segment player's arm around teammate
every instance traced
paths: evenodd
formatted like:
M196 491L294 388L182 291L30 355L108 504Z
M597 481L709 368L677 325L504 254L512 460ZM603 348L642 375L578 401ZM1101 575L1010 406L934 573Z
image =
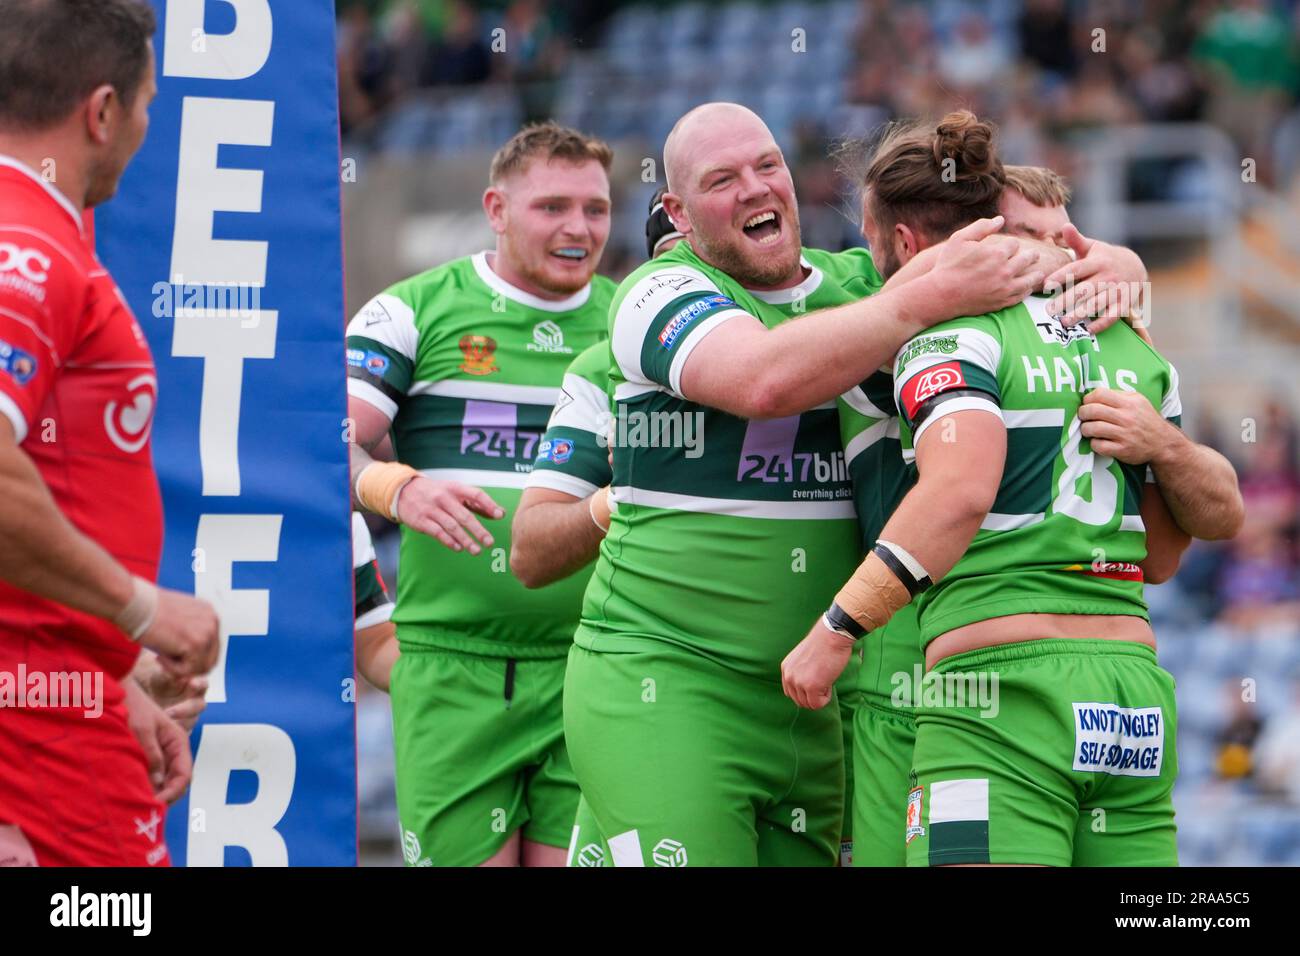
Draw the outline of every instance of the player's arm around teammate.
M1190 536L1205 540L1221 540L1235 536L1244 520L1244 506L1233 465L1218 452L1189 438L1140 394L1099 387L1088 393L1079 412L1082 435L1090 440L1093 451L1132 465L1148 464L1162 496L1180 528Z

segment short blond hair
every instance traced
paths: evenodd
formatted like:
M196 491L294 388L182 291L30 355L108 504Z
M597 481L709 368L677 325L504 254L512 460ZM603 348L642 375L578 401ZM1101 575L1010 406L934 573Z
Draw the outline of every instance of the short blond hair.
M544 157L548 162L557 159L575 163L593 160L599 162L608 175L612 165L613 149L603 141L552 121L526 125L496 152L490 165L490 184L496 187L508 176L522 171L533 158Z
M1049 168L1037 166L1026 166L1004 165L1006 186L1016 190L1032 204L1041 208L1047 208L1067 205L1071 197L1070 187L1064 178Z

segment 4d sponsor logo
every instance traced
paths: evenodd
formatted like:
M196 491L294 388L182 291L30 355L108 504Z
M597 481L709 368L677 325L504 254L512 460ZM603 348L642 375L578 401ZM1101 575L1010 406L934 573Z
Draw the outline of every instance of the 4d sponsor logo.
M1074 702L1073 707L1076 729L1076 740L1073 770L1124 776L1155 777L1161 775L1164 730L1162 707L1124 708L1113 704L1093 702Z
M572 354L573 349L564 345L562 328L553 320L546 320L534 326L533 335L533 342L526 346L526 350L539 352Z
M35 374L38 367L36 357L0 339L0 372L5 372L15 380L18 385L25 386Z
M946 391L966 385L959 361L950 361L931 367L908 380L902 391L903 403L909 417L914 417L921 404L936 395Z

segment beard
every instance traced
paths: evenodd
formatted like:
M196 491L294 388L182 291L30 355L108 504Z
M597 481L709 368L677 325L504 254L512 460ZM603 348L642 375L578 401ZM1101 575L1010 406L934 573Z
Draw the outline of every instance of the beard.
M881 257L881 267L880 271L883 278L888 279L894 275L901 267L901 262L891 245L885 244L880 251Z
M782 244L765 255L750 247L750 240L744 238L736 239L731 236L712 237L695 228L689 239L702 259L747 287L754 288L773 287L787 281L800 265L801 233L797 210L782 216L783 230L788 230L788 235L783 236Z
M587 258L592 264L591 269L580 273L570 274L565 273L557 274L546 269L546 262L537 263L526 261L518 262L516 267L521 275L531 284L549 293L566 297L577 293L590 283L601 256L597 250Z

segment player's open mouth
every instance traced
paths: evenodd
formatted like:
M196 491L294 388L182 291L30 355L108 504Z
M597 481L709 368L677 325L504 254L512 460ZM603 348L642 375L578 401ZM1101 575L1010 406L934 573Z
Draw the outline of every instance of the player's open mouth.
M777 241L781 235L781 223L778 214L773 210L766 210L750 217L743 225L743 231L747 237L761 245L768 245Z
M571 262L580 262L586 259L588 255L588 251L584 249L571 247L565 247L551 251L551 255L558 258Z

